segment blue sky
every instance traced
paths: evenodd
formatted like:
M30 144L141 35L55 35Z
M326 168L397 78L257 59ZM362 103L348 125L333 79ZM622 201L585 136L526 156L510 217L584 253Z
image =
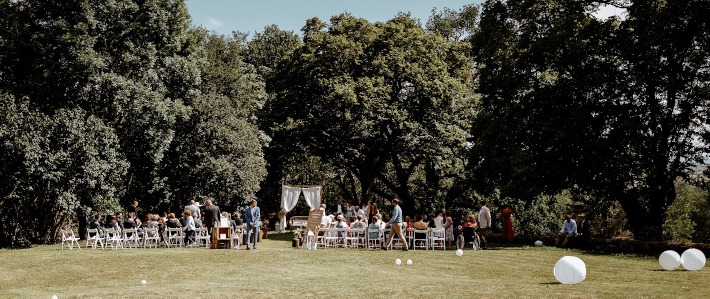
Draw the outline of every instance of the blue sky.
M468 4L480 4L483 0L318 0L186 0L193 24L202 26L226 35L231 35L232 31L250 32L250 38L256 32L261 32L266 25L276 24L283 30L290 30L298 34L308 18L317 17L327 22L331 16L346 12L358 17L365 18L371 22L386 21L392 18L399 12L410 12L412 16L421 20L423 25L431 14L431 10L435 7L440 10L445 7L457 10Z

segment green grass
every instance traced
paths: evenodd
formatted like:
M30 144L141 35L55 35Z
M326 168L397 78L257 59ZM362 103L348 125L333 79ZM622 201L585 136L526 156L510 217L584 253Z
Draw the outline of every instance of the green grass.
M585 252L544 247L499 247L484 251L466 250L462 257L456 256L454 251L375 251L344 249L321 249L314 251L290 248L290 233L262 242L258 250L213 250L202 248L174 248L115 250L61 250L59 245L34 247L22 250L0 250L0 298L49 298L53 293L62 298L265 298L301 298L306 297L329 298L433 298L520 298L651 298L668 297L701 298L710 295L710 270L706 269L695 272L681 270L662 271L655 257L589 254ZM555 262L564 255L575 255L586 262L588 279L577 285L558 284L551 272ZM394 265L395 258L414 260L412 265ZM148 280L146 285L139 284L142 279Z

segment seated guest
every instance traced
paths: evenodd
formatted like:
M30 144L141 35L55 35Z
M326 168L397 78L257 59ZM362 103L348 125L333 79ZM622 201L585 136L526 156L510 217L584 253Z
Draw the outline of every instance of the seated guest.
M412 228L413 226L413 222L410 216L406 216L405 219L406 228L409 229L407 228Z
M426 230L428 229L428 225L424 220L424 216L420 215L416 215L418 216L415 216L415 221L412 225L412 227L416 230ZM426 239L426 233L416 232L415 233L415 238L420 239Z
M201 219L193 216L193 220L196 228L200 228L203 227L203 224Z
M557 237L555 245L556 247L560 246L560 241L562 247L567 246L567 244L571 238L577 236L577 226L575 220L572 218L570 213L566 213L563 225Z
M463 223L462 227L464 228L468 227L473 228L477 228L477 224L476 220L475 215L472 214L467 216L467 220Z
M337 221L335 225L335 228L342 228L346 229L349 228L347 224L344 222L343 215L338 215L337 217ZM343 232L338 232L338 236L339 238L343 238L345 233Z
M233 218L234 226L239 227L240 227L243 225L243 221L241 217L241 213L240 213L237 211L236 210L233 214Z
M116 218L116 216L112 215L110 218L108 225L109 228L111 228L115 229L115 231L120 233L122 230Z
M121 212L117 212L115 216L116 221L119 227L124 228L124 223L123 216Z
M350 226L350 228L357 229L362 229L367 228L367 224L363 221L362 222L363 216L361 215L357 215L356 219Z
M368 238L371 239L376 239L380 238L381 234L381 228L378 222L379 222L379 218L377 216L373 216L372 221L368 226L368 230L378 230L378 232L369 232Z
M98 235L101 238L103 238L105 234L104 234L102 226L100 222L101 220L101 216L102 215L98 214L94 216L95 220L91 222L89 226L90 229L97 229Z
M589 240L591 236L591 232L590 225L589 221L586 220L584 214L579 214L578 217L579 222L577 223L578 229L578 233L576 236L575 240L577 240L585 242Z
M132 217L129 217L128 219L124 221L123 226L124 229L130 229L135 228L137 227L136 223Z
M159 227L159 223L158 220L160 219L159 215L155 214L147 214L146 219L146 221L144 227L147 228L157 228Z
M169 213L171 214L168 214L166 223L165 223L168 228L177 228L182 227L182 225L177 218L176 218L174 213Z

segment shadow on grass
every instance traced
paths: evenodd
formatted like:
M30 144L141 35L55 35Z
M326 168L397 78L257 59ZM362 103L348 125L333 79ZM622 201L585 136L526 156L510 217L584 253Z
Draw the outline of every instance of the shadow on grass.
M539 284L543 285L559 285L562 283L558 282L543 282Z
M283 233L269 232L268 235L268 239L274 241L282 241L291 242L294 236L292 232L288 232Z

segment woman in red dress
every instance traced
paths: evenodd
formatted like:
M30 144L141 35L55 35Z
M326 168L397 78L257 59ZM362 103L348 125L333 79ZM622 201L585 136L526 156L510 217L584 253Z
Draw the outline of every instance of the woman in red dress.
M513 240L514 234L512 224L512 218L514 214L513 210L511 209L509 205L505 205L503 209L501 211L503 220L502 223L502 236L503 240L509 242Z

